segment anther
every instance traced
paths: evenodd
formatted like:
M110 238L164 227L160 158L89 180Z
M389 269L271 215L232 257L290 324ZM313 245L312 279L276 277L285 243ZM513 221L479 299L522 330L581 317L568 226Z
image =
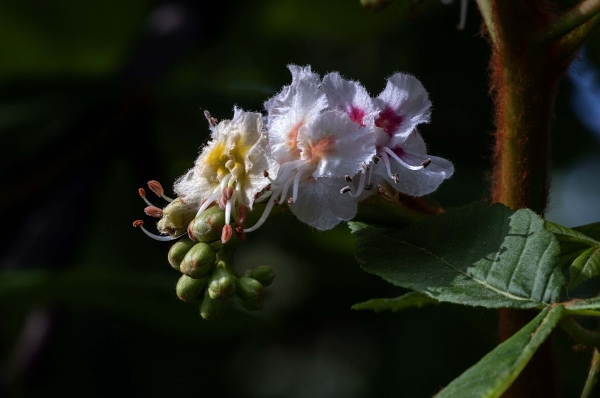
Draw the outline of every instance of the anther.
M399 181L399 176L396 172L396 174L393 174L392 176L395 183L398 183Z
M164 190L162 186L159 182L155 180L148 181L148 186L152 192L153 192L158 196L160 197L161 196L164 194Z
M378 164L378 163L380 159L377 155L374 155L372 158L372 160L374 164Z
M263 176L266 178L270 177L269 176L269 174L267 170L264 170L263 172Z
M138 191L139 195L141 198L145 198L146 194L145 190L143 189L145 188L139 188Z
M163 210L155 206L149 206L144 209L145 214L146 214L149 216L157 218L161 218L163 215Z
M236 221L234 232L235 230L236 237L241 241L245 241L246 239L246 233L244 232L244 228L243 223L237 222Z
M254 195L254 198L255 200L259 198L264 192L265 191L258 191L260 192L256 192Z
M288 205L292 205L294 203L293 198L289 198L287 201Z
M233 233L233 230L230 224L227 224L223 227L222 232L221 241L224 245L230 239Z
M365 170L369 170L369 169L366 163L364 162L360 162L359 165Z
M227 209L226 208L227 202L224 197L220 197L217 202L218 206L223 210Z
M432 163L430 162L432 162L430 158L427 159L421 163L421 165L424 169L425 168L429 165Z
M373 184L366 184L364 188L364 190L366 190L367 191L372 189L373 188Z
M133 227L139 227L143 225L145 223L141 220L135 220L133 223Z
M348 175L345 175L344 177L347 183L348 182L352 182L352 178Z
M233 195L234 189L233 187L227 187L222 190L222 197L227 201L229 201Z
M344 187L340 190L341 195L342 194L344 194L351 191L352 189L351 190L350 186L346 186Z
M264 189L264 191L270 191L271 189L271 184L268 184Z
M279 205L279 201L278 199L274 199L273 202L274 205L277 206Z
M218 121L216 118L212 117L208 110L205 110L204 113L205 116L210 125L214 127L218 122Z
M243 223L245 220L247 216L247 209L245 205L241 204L239 204L237 210L238 217L238 221L239 223Z

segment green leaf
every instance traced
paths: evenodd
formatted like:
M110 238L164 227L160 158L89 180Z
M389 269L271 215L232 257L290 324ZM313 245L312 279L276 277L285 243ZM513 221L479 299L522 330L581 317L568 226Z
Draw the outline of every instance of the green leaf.
M570 301L562 303L562 304L568 312L578 313L585 316L587 311L600 311L600 297L593 297L595 298L583 299L574 299ZM600 315L600 312L596 313L591 313L587 315Z
M439 301L492 308L508 307L517 308L532 308L557 301L564 282L561 267L558 261L559 245L554 235L544 228L544 221L532 211L524 209L513 212L501 204L489 205L481 203L474 203L467 206L456 208L403 228L382 228L354 222L350 226L357 240L356 255L363 269L399 286L420 292Z
M379 298L356 304L350 307L355 310L374 310L376 313L384 311L388 311L397 312L404 309L412 307L416 307L420 308L426 305L433 304L439 304L439 301L433 299L426 295L416 292L411 292L402 296L394 298Z
M585 225L572 228L572 229L584 234L592 238L597 241L600 241L600 222L595 222L597 223L593 223Z
M585 234L579 231L545 220L545 228L555 234L558 240L566 242L577 242L586 244L591 246L595 246L600 244L597 240L591 238Z
M500 397L517 377L529 361L537 349L545 340L561 318L564 308L560 305L552 307L547 307L522 329L510 338L499 345L440 392L435 398L463 398L467 397L488 398Z
M570 274L571 276L569 286L569 290L571 290L583 282L593 277L600 275L600 246L596 246L585 251L578 257L574 260L572 265L570 268Z

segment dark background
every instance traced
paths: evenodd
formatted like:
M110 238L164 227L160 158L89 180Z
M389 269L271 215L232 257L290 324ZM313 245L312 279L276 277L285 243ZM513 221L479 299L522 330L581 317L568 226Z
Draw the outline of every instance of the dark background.
M200 319L197 306L180 303L173 290L179 276L166 261L169 244L150 240L130 224L141 217L151 226L136 190L152 178L161 181L171 195L170 184L190 167L208 134L204 108L220 119L231 117L233 105L260 112L263 102L291 80L286 64L311 65L317 73L340 71L345 77L358 80L375 96L383 89L386 77L398 70L416 75L429 92L433 103L432 123L420 128L432 154L453 160L457 173L430 197L446 208L487 199L493 125L487 82L488 44L479 33L480 17L471 3L465 31L458 31L459 3L444 6L437 0L397 0L383 13L364 12L357 0L165 1L133 0L76 1L72 0L32 1L0 1L0 207L3 238L0 242L0 396L176 396L311 397L432 396L496 345L496 311L444 304L395 314L351 311L350 305L376 297L395 297L404 291L360 270L353 258L352 239L344 224L329 232L315 231L292 218L276 221L251 234L236 256L239 271L261 265L273 266L277 276L262 311L251 314L232 301L222 321L211 323ZM549 218L570 226L600 221L600 117L600 93L595 65L600 64L600 38L597 34L561 85L554 124L553 182ZM592 353L572 351L568 338L560 330L553 336L561 369L561 397L579 396ZM599 290L592 280L581 288L585 295Z

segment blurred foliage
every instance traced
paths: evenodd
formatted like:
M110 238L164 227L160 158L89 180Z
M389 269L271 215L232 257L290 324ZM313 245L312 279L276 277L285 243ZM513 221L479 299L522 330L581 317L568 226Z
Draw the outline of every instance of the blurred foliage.
M340 71L345 77L361 81L374 96L383 88L386 77L398 70L416 75L428 89L434 106L432 123L421 129L431 153L453 160L457 173L431 197L447 208L485 198L492 142L491 104L487 86L488 45L479 33L479 15L471 6L465 32L457 32L458 2L444 7L436 0L395 1L382 13L366 13L357 1L278 0L213 2L131 0L126 2L57 0L38 2L7 0L0 3L0 182L4 237L0 246L0 395L37 396L60 393L100 396L119 394L134 396L173 396L219 392L221 396L355 397L380 395L431 396L495 347L495 312L487 310L440 305L393 314L350 311L350 305L375 297L397 297L404 292L359 269L353 257L351 235L344 225L327 232L312 231L291 217L275 221L250 236L237 255L240 271L261 265L271 266L277 274L262 312L250 315L238 305L219 323L202 322L195 308L177 301L174 289L179 275L167 263L168 244L151 241L131 227L131 221L141 217L144 205L135 191L152 178L167 186L190 167L209 132L202 111L207 108L218 119L231 117L234 104L249 110L260 110L264 101L290 80L286 64L311 65L316 72ZM599 148L569 110L570 84L561 86L555 126L558 167ZM574 396L583 382L589 354L572 352L562 340L563 396ZM27 340L27 323L40 311L49 319L48 333L38 330L41 346L28 360L19 342ZM598 36L590 44L589 59L600 65Z

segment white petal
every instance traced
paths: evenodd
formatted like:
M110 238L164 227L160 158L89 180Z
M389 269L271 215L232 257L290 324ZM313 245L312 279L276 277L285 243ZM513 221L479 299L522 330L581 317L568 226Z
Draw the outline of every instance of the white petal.
M422 84L414 77L410 75L400 73L396 73L388 79L386 87L378 97L373 100L376 108L379 112L379 118L387 114L391 122L384 129L389 137L389 141L387 146L395 146L400 144L412 131L419 123L428 123L430 119L431 105L428 95ZM378 120L383 120L376 118L375 124L378 125ZM392 114L402 119L395 119ZM384 145L381 141L377 144Z
M327 230L332 228L340 222L352 219L356 213L357 209L357 202L347 195L340 194L340 189L347 184L343 178L323 178L313 179L311 178L303 182L299 191L297 201L290 206L293 213L303 222L320 230Z
M347 114L337 111L326 111L310 121L299 133L299 146L302 150L302 159L316 167L312 177L341 177L357 173L361 168L360 162L369 162L375 153L375 138L370 129L360 126L352 121Z
M374 114L371 97L363 86L359 82L345 80L336 72L328 74L324 77L321 87L327 96L330 108L347 113L354 122L362 126L372 126L374 121Z
M396 148L392 148L399 156L402 160L411 165L418 166L427 159L431 159L431 163L425 168L418 170L410 170L400 164L390 157L389 161L392 174L398 174L398 183L395 183L393 179L388 175L384 162L380 161L374 172L385 178L397 191L414 196L422 196L430 193L436 190L443 181L451 177L454 171L452 163L443 158L428 155L425 150L425 145L421 136L416 131L409 136L403 144Z

